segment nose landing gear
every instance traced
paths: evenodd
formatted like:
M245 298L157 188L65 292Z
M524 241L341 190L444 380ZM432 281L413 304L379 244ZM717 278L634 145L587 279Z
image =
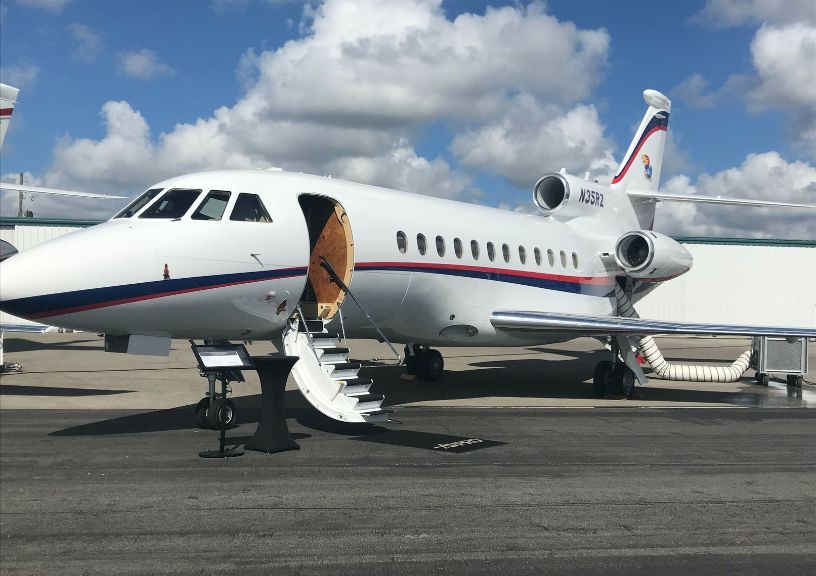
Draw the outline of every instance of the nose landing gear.
M443 357L439 351L426 346L415 345L405 345L405 364L407 373L418 377L423 380L428 380L432 381L437 380L442 376L444 369L444 361Z
M206 396L197 403L194 413L195 423L200 428L218 430L221 422L227 428L234 427L237 423L237 413L233 401L227 398L225 393L230 391L227 386L230 382L243 382L244 378L240 370L229 370L229 371L201 373L202 377L206 377L209 385L209 390ZM216 381L220 381L225 394L216 392Z

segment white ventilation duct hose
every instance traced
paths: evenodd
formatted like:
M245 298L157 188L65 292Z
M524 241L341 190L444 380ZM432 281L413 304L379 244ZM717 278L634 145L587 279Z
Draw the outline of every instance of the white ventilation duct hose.
M681 381L716 382L736 382L748 368L750 364L751 350L748 350L742 354L729 366L693 365L682 365L672 364L666 361L654 340L650 335L638 339L638 344L640 351L655 373L662 379ZM622 288L616 282L615 291L619 315L628 318L639 318L639 316Z

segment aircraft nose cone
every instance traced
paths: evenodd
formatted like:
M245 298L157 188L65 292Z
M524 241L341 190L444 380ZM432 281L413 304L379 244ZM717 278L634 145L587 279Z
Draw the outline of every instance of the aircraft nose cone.
M34 260L21 252L0 262L0 311L24 318L32 318L35 311L27 304L33 295L37 277L36 266L32 266ZM40 276L43 271L39 270Z

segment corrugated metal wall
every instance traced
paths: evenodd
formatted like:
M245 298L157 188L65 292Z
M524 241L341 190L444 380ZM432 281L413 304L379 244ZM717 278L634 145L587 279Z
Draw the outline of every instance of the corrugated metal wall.
M695 244L685 244L695 259L693 268L684 275L661 285L643 299L636 307L642 317L651 319L695 322L810 327L816 327L816 247Z

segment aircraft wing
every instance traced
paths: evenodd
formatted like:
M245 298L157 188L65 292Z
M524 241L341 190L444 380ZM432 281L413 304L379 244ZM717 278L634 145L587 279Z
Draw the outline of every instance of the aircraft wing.
M816 328L724 325L658 321L639 318L565 314L529 311L495 311L491 316L491 324L497 329L511 331L536 332L566 332L585 335L609 335L614 334L637 335L654 335L658 334L675 335L683 334L694 335L767 336L816 338Z
M626 193L631 197L658 202L662 201L688 203L699 203L764 207L781 207L804 208L816 209L816 205L759 200L735 198L728 198L690 194L674 194L656 191L642 190L630 190Z
M119 199L128 198L125 196L106 195L100 194L74 191L25 185L21 185L3 182L0 182L0 189L12 191L31 193L37 193L78 197L102 199Z
M53 332L59 329L55 327L36 323L16 324L9 323L7 324L0 324L0 333L5 332L16 332L39 333Z

